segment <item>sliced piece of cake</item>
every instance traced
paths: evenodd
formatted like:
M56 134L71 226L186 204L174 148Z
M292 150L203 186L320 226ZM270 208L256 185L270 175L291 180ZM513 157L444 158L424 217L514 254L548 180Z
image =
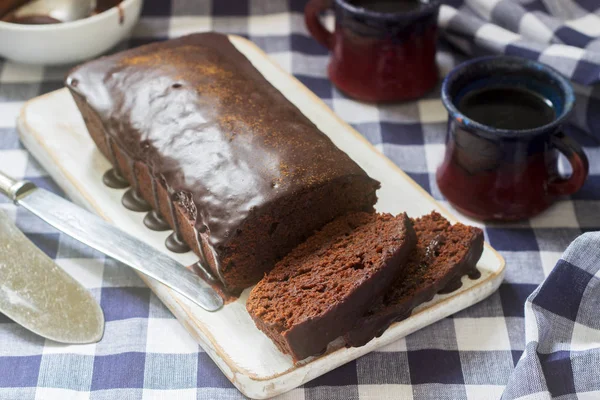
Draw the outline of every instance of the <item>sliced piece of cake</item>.
M380 296L385 292L406 263L408 257L416 242L416 236L410 220L405 213L395 217L389 214L377 214L360 212L341 217L328 224L280 261L252 290L247 301L247 309L259 329L272 339L281 351L291 355L295 362L324 352L330 342L346 333Z
M407 264L388 291L360 318L352 329L344 336L347 346L362 346L375 337L379 336L394 322L407 318L415 307L431 299L437 293L455 290L461 286L461 277L466 274L478 276L476 265L483 251L483 232L479 229L458 223L451 225L446 219L436 212L430 214L412 221L417 235L417 244L411 253Z

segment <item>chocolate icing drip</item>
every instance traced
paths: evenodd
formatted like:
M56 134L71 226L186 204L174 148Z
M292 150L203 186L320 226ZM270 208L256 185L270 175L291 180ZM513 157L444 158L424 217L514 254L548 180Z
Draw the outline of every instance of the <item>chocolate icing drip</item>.
M152 209L145 217L143 221L144 225L151 230L156 231L165 231L170 229L170 227L164 218L156 211Z
M216 284L220 282L212 273L201 264L201 262L198 262L194 264L193 263L192 268L195 273L201 277L206 281L212 284Z
M472 280L476 280L480 278L481 277L481 273L475 266L474 268L470 270L467 274L470 279Z
M150 205L139 195L135 189L131 188L126 191L122 198L122 204L128 209L132 211L139 212L147 212L152 209Z
M448 283L444 288L439 291L438 292L438 293L443 294L447 294L457 290L462 287L462 282L461 280L462 276L458 276L449 281Z
M129 184L114 168L107 171L103 176L102 180L105 185L111 188L116 189L123 189L129 187Z
M168 236L165 242L166 247L171 251L177 253L185 253L189 251L190 247L174 232Z
M200 261L188 267L213 288L223 299L226 305L227 304L238 299L242 292L242 290L230 291L225 289L225 288L221 281L218 279L206 269Z
M132 183L132 187L124 195L122 199L122 204L127 208L132 211L141 212L147 212L152 210L152 208L140 194L139 191L139 181L136 173L135 166L135 160L131 157L127 157L128 161L129 171L131 177Z

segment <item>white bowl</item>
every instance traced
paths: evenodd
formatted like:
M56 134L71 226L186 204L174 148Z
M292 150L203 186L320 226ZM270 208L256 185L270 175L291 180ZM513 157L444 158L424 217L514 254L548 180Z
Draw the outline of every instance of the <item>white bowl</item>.
M124 0L119 7L114 7L102 13L80 20L64 23L45 25L29 25L10 23L0 21L0 55L12 61L30 64L39 64L54 65L74 63L92 58L110 49L127 36L137 22L141 12L142 0ZM122 13L122 24L120 13Z

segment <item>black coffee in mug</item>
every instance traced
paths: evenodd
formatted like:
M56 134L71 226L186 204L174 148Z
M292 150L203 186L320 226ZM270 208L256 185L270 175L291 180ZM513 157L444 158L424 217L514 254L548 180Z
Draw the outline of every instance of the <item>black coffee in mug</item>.
M583 186L589 171L589 160L580 145L562 131L573 108L575 97L570 82L552 68L539 62L517 57L499 56L474 59L461 64L449 73L442 84L441 97L449 115L445 157L436 174L436 180L440 191L455 208L472 217L485 220L516 220L528 218L544 210L562 196L573 194ZM568 176L561 175L558 166L558 158L561 153L569 160L572 173Z
M490 87L472 91L465 95L460 101L458 108L465 116L479 123L499 129L516 130L523 130L532 129L546 125L554 121L556 117L556 113L552 103L541 95L526 89L515 87Z
M355 0L349 2L354 6L368 10L381 13L402 13L412 11L420 8L424 4L419 0Z

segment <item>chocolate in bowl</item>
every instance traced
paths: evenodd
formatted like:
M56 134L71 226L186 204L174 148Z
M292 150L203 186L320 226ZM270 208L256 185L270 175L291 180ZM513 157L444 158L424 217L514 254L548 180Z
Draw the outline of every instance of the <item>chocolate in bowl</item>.
M93 14L92 15L100 13L117 6L123 1L121 0L97 0L97 5L95 10Z
M18 24L31 25L55 24L65 22L48 15L31 15L19 16L15 15L15 11L20 7L28 2L29 0L10 0L0 7L0 21ZM119 7L122 0L98 0L95 10L91 12L89 16L97 15L114 7ZM122 25L123 21L123 11L119 8L120 22Z
M63 22L48 15L29 15L21 17L18 17L11 13L2 19L2 21L11 23L20 24L31 25L54 24L61 23Z
M24 4L29 0L3 0L5 1L0 2L0 18L4 17L5 15Z
M21 24L5 22L0 20L0 56L13 62L38 65L62 65L73 64L88 60L108 51L128 36L139 19L144 0L122 0L117 6L82 19L52 24ZM42 11L37 14L50 14ZM63 18L52 13L53 17ZM6 0L0 0L3 5Z

